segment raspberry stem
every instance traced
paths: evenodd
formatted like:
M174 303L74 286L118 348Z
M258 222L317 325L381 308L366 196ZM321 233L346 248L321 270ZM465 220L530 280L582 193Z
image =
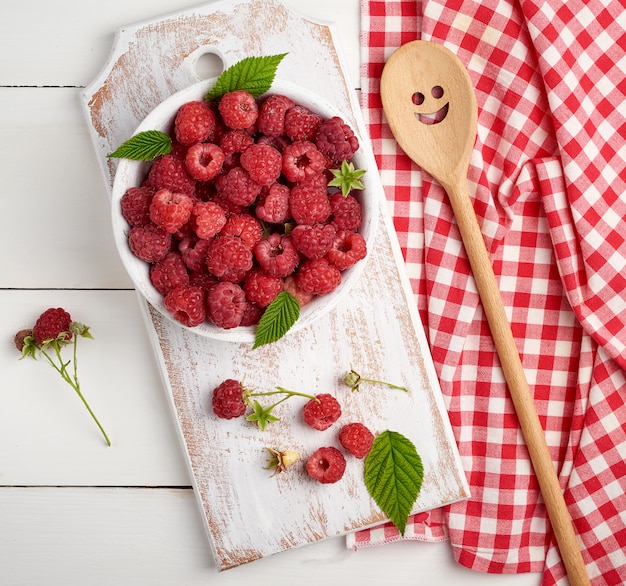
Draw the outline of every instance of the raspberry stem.
M274 422L280 419L272 414L273 409L281 403L293 396L298 396L319 401L316 397L311 395L289 390L279 386L277 386L275 391L271 391L255 393L248 389L244 392L244 402L253 408L253 413L247 416L246 419L254 423L263 431L269 423ZM276 402L266 407L262 405L255 399L250 402L250 397L260 397L277 395L282 393L284 396Z
M350 388L352 392L358 391L360 384L364 382L377 384L381 384L391 388L401 390L408 393L408 389L406 387L397 385L384 381L377 380L373 379L364 378L353 369L352 369L343 377L343 382Z
M111 446L111 442L104 429L89 405L81 391L77 373L77 343L78 337L76 334L73 338L73 371L72 375L69 374L67 368L71 361L63 362L60 351L60 346L58 340L55 340L49 345L54 349L58 364L55 361L48 353L45 348L41 348L41 352L48 362L74 390L77 394L100 430L108 446Z

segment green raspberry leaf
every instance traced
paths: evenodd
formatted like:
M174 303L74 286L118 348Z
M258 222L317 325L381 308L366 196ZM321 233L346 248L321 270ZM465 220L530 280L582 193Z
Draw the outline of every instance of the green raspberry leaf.
M292 295L286 291L281 291L266 309L257 326L253 349L266 344L274 342L283 337L299 318L300 310L300 305L297 299Z
M225 94L233 91L244 90L256 98L269 90L274 80L278 66L287 53L261 57L250 56L245 58L223 71L205 97L206 101L216 100Z
M172 149L172 140L168 135L162 132L154 130L149 130L138 133L123 143L113 152L106 156L110 158L123 158L140 161L149 161L154 159L158 156L170 153Z
M420 491L423 479L423 468L422 461L414 445L408 438L397 432L387 430L377 436L365 461L365 484L371 496L381 509L386 513L403 536L408 517Z

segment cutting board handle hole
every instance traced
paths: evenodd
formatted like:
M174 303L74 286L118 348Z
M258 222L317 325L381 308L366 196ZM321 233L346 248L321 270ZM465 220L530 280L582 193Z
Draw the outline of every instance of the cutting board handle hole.
M203 80L219 76L224 69L224 63L220 56L213 52L208 51L203 53L197 58L195 66L195 72L199 79Z

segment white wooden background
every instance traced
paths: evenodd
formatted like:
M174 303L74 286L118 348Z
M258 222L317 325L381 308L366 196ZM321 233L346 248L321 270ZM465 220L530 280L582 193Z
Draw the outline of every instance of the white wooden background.
M473 573L455 564L448 543L403 542L356 552L346 550L344 539L334 539L261 560L218 574L200 520L176 433L135 294L117 256L111 236L108 201L77 96L105 64L117 27L190 7L194 2L179 0L85 2L81 0L34 0L28 3L3 0L0 9L0 227L4 239L0 252L0 318L4 339L0 346L0 584L10 586L44 584L165 584L279 585L358 582L368 584L537 585L539 575L498 576ZM64 305L76 320L89 323L96 339L80 344L80 376L87 397L114 442L108 449L76 396L44 362L20 361L11 339L18 329L30 326L43 308ZM359 0L284 0L286 4L318 19L337 22L355 88L359 88Z

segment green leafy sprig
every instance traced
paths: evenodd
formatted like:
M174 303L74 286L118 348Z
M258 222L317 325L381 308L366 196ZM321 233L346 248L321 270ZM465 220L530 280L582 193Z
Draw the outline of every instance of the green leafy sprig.
M384 381L366 378L364 378L352 368L343 378L343 382L350 388L352 392L360 391L360 385L363 383L381 384L390 388L401 390L408 393L407 387L397 385Z
M365 461L365 483L369 493L380 508L386 513L403 536L408 518L420 492L424 474L422 461L413 443L407 438L398 432L387 430L377 436Z
M279 386L277 386L275 391L260 392L256 392L252 389L244 387L244 393L243 398L244 402L252 408L252 413L247 416L246 420L251 422L256 425L263 432L269 423L277 422L281 419L273 414L273 410L279 405L291 397L297 396L319 401L316 397L312 395L289 390ZM281 399L267 406L262 405L255 397L266 397L276 395L283 395Z
M139 161L150 161L161 155L169 154L172 149L172 139L166 134L160 131L154 130L146 130L138 133L123 143L113 152L106 156L110 158L124 158Z
M30 330L23 335L16 336L16 345L18 336L22 345L22 358L29 356L36 360L40 354L48 363L76 393L100 430L108 446L112 445L110 439L82 393L78 376L77 347L79 338L93 339L88 327L78 322L71 322L69 331L73 334L70 340L67 339L69 332L60 332L56 338L47 340L40 345L36 341ZM61 354L61 348L70 344L73 348L73 359L65 361Z

